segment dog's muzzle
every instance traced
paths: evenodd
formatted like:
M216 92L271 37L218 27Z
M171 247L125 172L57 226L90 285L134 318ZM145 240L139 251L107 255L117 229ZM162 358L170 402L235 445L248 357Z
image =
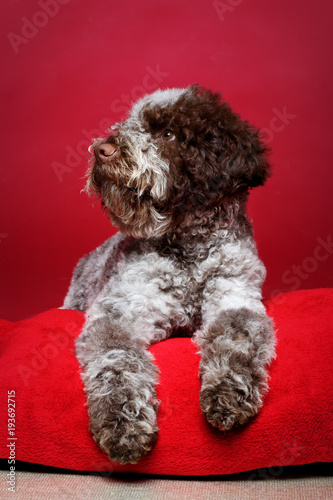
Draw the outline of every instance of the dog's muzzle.
M113 158L117 156L118 152L118 148L114 145L109 143L103 143L96 146L95 146L94 150L94 154L96 159L99 164L104 164L106 163Z

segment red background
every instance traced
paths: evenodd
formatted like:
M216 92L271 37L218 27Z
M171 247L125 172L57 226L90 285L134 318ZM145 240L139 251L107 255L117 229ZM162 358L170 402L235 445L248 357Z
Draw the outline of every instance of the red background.
M332 107L331 31L333 4L328 0L317 3L307 0L227 0L219 2L196 0L140 1L18 0L2 2L1 30L2 36L2 70L1 87L3 98L1 128L2 146L0 211L1 302L0 315L9 320L20 319L62 304L76 260L104 241L114 230L99 208L83 192L87 139L83 131L103 128L125 116L130 102L149 90L200 83L217 91L245 118L264 130L273 152L274 176L265 187L254 190L250 197L249 212L253 219L259 252L269 271L263 295L300 288L328 287L333 285L333 248L323 246L332 236ZM56 176L56 163L64 165L66 170ZM75 157L68 157L68 151L79 151ZM284 123L277 116L285 114Z

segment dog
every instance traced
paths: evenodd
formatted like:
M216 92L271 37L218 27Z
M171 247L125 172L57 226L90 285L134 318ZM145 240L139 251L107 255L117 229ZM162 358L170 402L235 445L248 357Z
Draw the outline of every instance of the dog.
M246 214L246 205L250 188L264 184L270 173L269 151L256 128L241 119L219 95L198 85L185 88L158 90L135 103L127 119L112 127L111 136L94 141L92 162L88 173L87 190L98 196L113 225L120 230L94 251L80 260L75 270L63 307L86 312L86 318L83 330L76 342L76 355L81 366L87 401L91 432L95 440L111 459L122 464L135 463L154 446L157 436L157 412L159 404L156 395L158 371L148 347L173 335L191 336L198 347L201 358L199 372L201 380L200 406L209 423L223 432L242 425L258 413L268 386L267 368L275 353L274 327L261 301L266 270L258 256L251 225Z

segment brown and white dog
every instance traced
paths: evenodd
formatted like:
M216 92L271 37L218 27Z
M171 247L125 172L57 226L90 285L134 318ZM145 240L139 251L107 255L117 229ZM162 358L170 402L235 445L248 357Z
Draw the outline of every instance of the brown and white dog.
M274 355L274 329L261 301L261 289L266 271L257 254L251 225L245 214L249 189L264 183L269 174L267 150L255 128L241 119L216 94L197 85L182 89L159 90L139 100L133 107L128 119L116 125L111 136L93 143L94 158L86 187L99 197L112 222L120 231L93 252L79 260L63 307L87 312L85 326L75 346L86 391L91 431L96 441L112 460L133 463L152 448L157 436L156 416L158 405L155 389L159 372L147 347L172 335L192 335L201 353L200 372L201 382L200 405L208 421L223 432L244 423L258 412L268 387L266 367Z

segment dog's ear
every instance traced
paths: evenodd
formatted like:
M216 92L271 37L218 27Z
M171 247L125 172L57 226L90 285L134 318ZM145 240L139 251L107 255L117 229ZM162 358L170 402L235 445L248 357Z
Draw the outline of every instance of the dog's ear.
M270 164L268 158L269 150L263 141L260 135L260 131L246 121L241 120L239 116L231 111L230 107L226 104L222 104L220 107L221 120L219 122L219 131L222 150L221 162L223 170L230 175L230 179L244 188L252 188L264 184L270 174Z
M270 164L268 159L269 149L262 140L259 130L246 121L242 120L239 115L233 112L228 104L221 101L220 95L196 85L191 90L200 99L202 104L206 104L206 113L201 116L209 116L205 126L205 162L212 174L212 183L217 184L227 193L231 194L264 184L270 173Z

